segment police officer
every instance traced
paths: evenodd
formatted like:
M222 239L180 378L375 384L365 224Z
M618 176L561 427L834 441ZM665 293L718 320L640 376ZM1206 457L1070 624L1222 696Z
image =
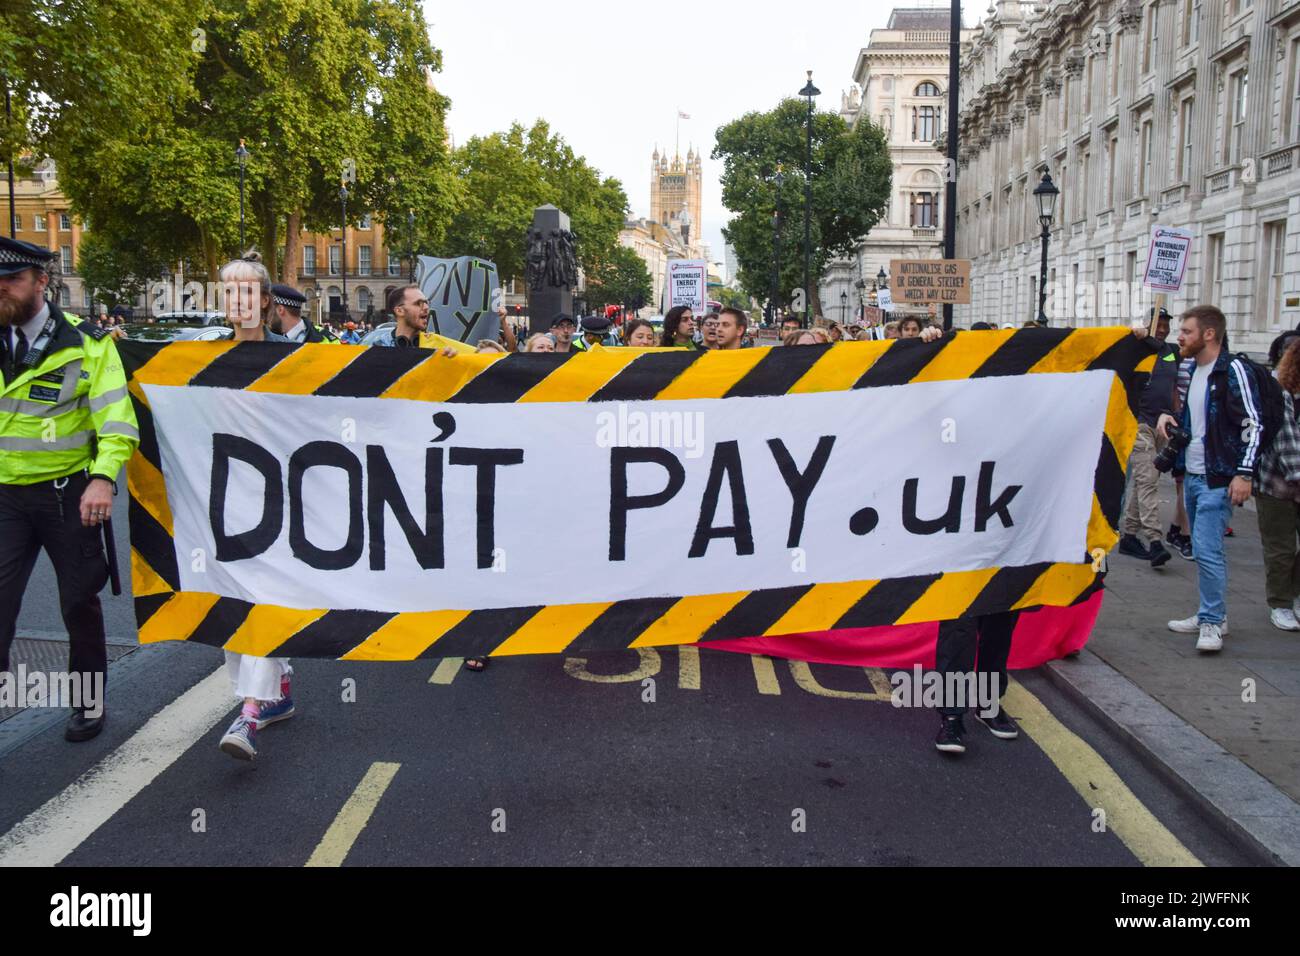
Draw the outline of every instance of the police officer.
M291 342L312 343L337 343L338 339L331 333L311 323L302 316L302 309L306 302L306 295L291 286L274 283L271 287L272 301L270 326L272 331L284 336Z
M608 317L596 315L582 317L580 324L582 335L572 343L575 350L589 350L593 346L606 344L612 323Z
M121 362L111 336L97 324L69 317L45 297L53 254L47 249L14 239L0 238L0 365L4 384L0 390L0 671L7 671L22 597L40 550L44 548L54 567L63 619L70 638L69 672L84 691L67 724L64 738L76 742L97 737L105 722L102 694L107 668L104 621L98 594L109 577L100 526L110 518L116 479L140 440ZM88 701L86 691L99 698Z

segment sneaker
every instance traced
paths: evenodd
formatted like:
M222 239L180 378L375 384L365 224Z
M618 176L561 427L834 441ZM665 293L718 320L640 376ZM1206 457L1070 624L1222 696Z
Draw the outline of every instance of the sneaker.
M1014 721L1007 715L1005 711L999 708L995 715L986 717L980 712L975 713L978 718L996 738L1008 740L1018 737L1018 728Z
M936 749L942 752L959 754L965 752L964 738L964 726L961 716L945 716L942 720L941 728L935 740Z
M241 712L221 739L220 749L233 757L243 760L252 760L257 756L256 739L256 723Z
M1198 614L1187 619L1172 621L1168 622L1168 629L1176 633L1191 634L1199 634L1201 627ZM1218 627L1223 635L1228 635L1228 624L1226 616L1224 620Z
M1196 648L1201 653L1212 653L1220 651L1223 646L1223 631L1220 625L1208 622L1201 625Z
M1195 561L1191 538L1184 535L1180 535L1174 544L1174 548L1184 560Z
M1121 537L1119 542L1118 549L1119 553L1125 555L1147 560L1151 559L1151 554L1147 547L1134 535L1126 534Z
M1285 631L1300 631L1300 621L1298 621L1292 609L1286 608L1273 608L1270 614L1270 622L1275 628Z
M259 714L255 722L257 730L261 730L274 723L292 717L295 712L295 707L291 697L285 696L277 701L260 701Z
M1151 567L1155 568L1159 568L1171 560L1172 555L1164 546L1161 541L1157 539L1151 543L1149 550Z
M1171 524L1168 532L1165 537L1165 541L1170 545L1176 547L1178 542L1183 536L1181 528L1177 525Z

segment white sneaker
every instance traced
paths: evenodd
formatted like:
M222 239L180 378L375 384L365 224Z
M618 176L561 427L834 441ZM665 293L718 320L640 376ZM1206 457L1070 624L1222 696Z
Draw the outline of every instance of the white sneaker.
M1275 628L1286 631L1300 631L1300 621L1298 621L1292 609L1282 608L1273 608L1270 614L1270 621Z
M1207 623L1200 625L1199 635L1196 648L1199 652L1208 653L1219 652L1223 646L1222 636L1223 632L1219 624Z
M1188 619L1169 621L1167 626L1171 632L1187 634L1199 634L1201 626L1198 615L1194 615ZM1226 617L1219 627L1221 634L1226 636L1228 632L1228 623Z

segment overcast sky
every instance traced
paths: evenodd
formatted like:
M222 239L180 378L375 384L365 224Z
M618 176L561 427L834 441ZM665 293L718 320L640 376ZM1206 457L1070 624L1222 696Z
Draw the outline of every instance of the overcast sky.
M716 128L748 111L769 109L804 86L807 69L813 69L821 108L839 110L841 92L852 86L852 70L871 29L884 27L894 6L933 6L932 0L891 3L884 0L784 0L692 0L654 4L588 0L426 0L425 9L433 44L443 52L445 66L435 82L453 101L447 124L456 142L507 128L513 120L528 125L541 116L597 169L622 181L634 216L648 216L651 154L655 146L673 151L677 109L692 117L681 121L681 154L691 145L704 153L703 233L715 261L723 258L722 226L726 220L718 180L722 165L709 160Z

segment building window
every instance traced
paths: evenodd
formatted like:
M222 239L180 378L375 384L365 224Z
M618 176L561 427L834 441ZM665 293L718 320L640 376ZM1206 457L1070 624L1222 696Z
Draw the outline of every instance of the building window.
M361 312L365 313L371 308L372 302L372 295L368 288L363 286L358 289L357 296L358 306Z
M1244 68L1231 74L1227 85L1228 105L1225 115L1226 123L1223 140L1222 162L1226 165L1234 164L1240 160L1244 137L1248 91L1248 71Z
M1109 134L1106 152L1106 209L1113 209L1115 204L1115 186L1116 170L1118 166L1118 132L1114 131Z
M1139 197L1145 197L1150 186L1150 180L1152 149L1152 122L1148 119L1141 123L1138 143L1139 147L1137 177L1137 193Z
M1265 323L1261 330L1277 330L1281 325L1281 305L1283 296L1286 221L1278 220L1263 223L1263 268L1261 276L1263 301L1263 309L1255 308L1254 312L1257 316L1262 314Z
M925 106L913 109L913 141L920 142L932 142L938 138L938 132L939 108Z
M33 231L38 232L45 232L47 229L46 219L44 215L38 214L34 214L33 219Z
M920 97L937 97L942 95L940 88L932 82L927 81L920 84L916 89L915 96Z
M304 245L303 250L303 271L306 276L314 276L316 273L316 249L314 245Z
M1178 158L1177 163L1178 177L1181 182L1190 182L1191 174L1192 146L1193 130L1192 126L1194 98L1188 97L1183 100L1180 105L1178 138Z
M1180 19L1181 17L1180 44L1185 47L1193 44L1198 40L1199 0L1181 0Z
M1104 294L1105 272L1105 257L1095 259L1094 283L1096 287L1095 291L1096 313L1099 325L1103 319L1115 318L1108 313L1109 305Z
M400 257L390 252L388 255L388 267L387 272L389 276L399 276L401 273L401 266Z
M60 261L61 269L64 274L69 274L73 272L74 267L73 250L71 245L62 245L60 248Z
M60 228L61 231L69 231L72 229L70 216L67 212L59 214Z
M71 296L69 288L66 286L61 286L59 290L58 297L59 304L61 308L71 308Z
M1207 270L1205 288L1208 295L1207 301L1213 304L1221 302L1223 297L1224 247L1224 233L1218 233L1208 236Z
M929 192L920 192L915 195L912 207L912 226L919 228L934 228L937 220L937 197L935 193Z
M1080 169L1079 208L1077 214L1080 219L1087 219L1089 212L1089 183L1091 167L1091 156L1090 151L1084 151L1081 158Z
M364 213L361 218L359 224L359 229L368 229L372 228L371 213Z
M370 275L372 267L372 247L369 245L362 245L358 247L359 263L358 270L361 275Z
M1158 42L1157 22L1158 10L1155 2L1144 7L1143 16L1142 46L1141 61L1141 72L1144 76L1152 70L1155 57L1155 48Z
M341 246L330 245L328 249L329 275L340 275L342 261Z
M12 223L13 221L13 231L16 232L22 231L22 221L21 214L14 213Z
M1285 98L1282 108L1282 143L1291 143L1300 138L1300 38L1293 38L1290 44L1285 83Z

